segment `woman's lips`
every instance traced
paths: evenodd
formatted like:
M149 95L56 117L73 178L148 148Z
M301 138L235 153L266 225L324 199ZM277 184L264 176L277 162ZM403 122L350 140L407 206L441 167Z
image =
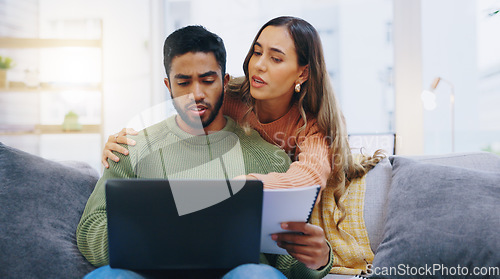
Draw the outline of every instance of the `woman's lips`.
M260 88L266 85L268 84L262 80L263 79L257 76L252 76L251 81L251 86L255 88Z

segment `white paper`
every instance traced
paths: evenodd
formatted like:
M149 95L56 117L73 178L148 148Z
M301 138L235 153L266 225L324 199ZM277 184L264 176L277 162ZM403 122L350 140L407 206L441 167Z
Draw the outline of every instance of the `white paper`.
M319 187L319 184L314 186L302 187L290 189L265 189L263 196L263 212L262 217L261 240L260 252L264 253L279 254L288 254L286 250L279 247L275 241L271 239L271 234L282 232L290 232L281 228L281 222L306 222L310 214L315 203Z

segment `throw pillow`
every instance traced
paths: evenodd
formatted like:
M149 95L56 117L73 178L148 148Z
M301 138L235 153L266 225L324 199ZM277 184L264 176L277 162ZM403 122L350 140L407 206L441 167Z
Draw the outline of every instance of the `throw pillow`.
M87 171L70 167L23 152L0 143L0 278L81 278L93 268L83 257L77 248L75 232L78 223L86 203L98 178Z
M470 278L477 274L492 278L498 275L500 263L500 173L477 171L463 168L424 163L396 156L393 160L393 176L388 198L388 208L383 240L376 253L371 270L377 277L390 278L399 278L406 274L411 278Z

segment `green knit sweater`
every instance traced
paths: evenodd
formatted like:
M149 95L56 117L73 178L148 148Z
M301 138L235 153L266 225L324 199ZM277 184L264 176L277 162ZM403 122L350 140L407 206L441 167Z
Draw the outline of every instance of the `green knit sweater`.
M144 129L133 139L137 142L135 146L122 145L129 150L129 157L116 153L120 158L120 163L109 161L110 167L104 171L88 201L77 229L77 243L79 249L89 262L96 266L100 266L109 264L108 254L105 184L107 179L118 178L155 178L230 179L236 176L251 173L285 172L290 164L290 160L284 151L262 139L258 133L254 131L248 136L231 118L226 117L227 123L223 130L206 136L194 136L181 130L172 116L164 121ZM320 271L309 269L289 255L273 255L261 254L261 262L275 266L290 278L321 278L327 274L331 267L332 261L325 268Z

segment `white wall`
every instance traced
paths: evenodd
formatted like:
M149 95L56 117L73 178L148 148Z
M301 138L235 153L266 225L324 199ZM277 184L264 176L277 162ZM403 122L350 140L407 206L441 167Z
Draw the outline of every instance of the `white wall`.
M343 1L339 7L338 16L339 34L336 38L340 46L339 51L340 63L338 67L340 84L337 91L341 93L341 99L348 127L350 133L385 133L394 131L392 115L389 113L394 111L394 96L391 82L392 78L393 57L392 36L392 0L386 0L368 1L364 0Z
M424 145L423 138L423 112L420 100L420 95L422 91L422 71L421 4L420 0L412 1L394 1L394 76L395 98L395 130L397 138L396 153L403 155L411 155L422 154Z
M477 126L479 113L477 90L477 82L476 33L476 2L468 0L422 0L422 36L423 54L422 59L424 88L430 85L435 77L440 76L453 84L455 93L455 151L467 151L472 149L466 145L472 142L466 135L477 133ZM440 98L437 109L431 112L424 111L425 143L425 153L430 154L452 152L451 122L449 97L451 90L451 85L444 83L440 83L436 93L446 98Z
M413 1L394 1L395 9L395 73L397 134L403 146L399 151L400 154L439 154L451 152L467 152L478 151L491 147L500 153L500 115L498 108L500 101L500 51L500 39L496 35L500 27L500 18L489 17L487 12L499 8L498 2L487 0L470 1L466 0L418 0ZM437 106L434 111L423 111L419 95L423 89L428 89L435 77L441 77L448 82L441 82L436 90ZM455 96L454 117L454 138L455 147L453 151L450 97L453 88Z

